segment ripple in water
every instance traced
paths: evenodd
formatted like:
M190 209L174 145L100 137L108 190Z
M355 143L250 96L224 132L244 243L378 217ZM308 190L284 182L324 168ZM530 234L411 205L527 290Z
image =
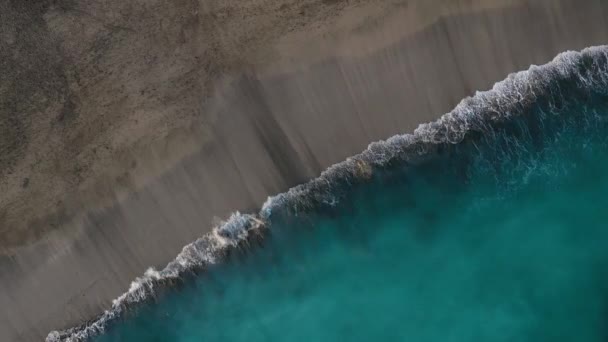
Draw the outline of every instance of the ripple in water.
M92 339L97 342L132 341L337 341L403 340L414 341L606 341L608 337L608 233L606 201L608 190L608 107L605 47L578 54L561 55L550 67L532 69L525 75L513 76L492 91L509 86L510 92L482 93L462 104L441 123L420 128L416 135L400 137L408 142L376 162L364 155L350 161L353 176L342 176L326 188L323 196L305 196L307 189L321 190L320 182L275 198L278 205L262 213L267 229L263 240L250 241L222 257L222 262L214 264L152 301L138 306L107 327L105 333ZM472 111L481 102L487 112ZM434 134L420 136L421 129Z

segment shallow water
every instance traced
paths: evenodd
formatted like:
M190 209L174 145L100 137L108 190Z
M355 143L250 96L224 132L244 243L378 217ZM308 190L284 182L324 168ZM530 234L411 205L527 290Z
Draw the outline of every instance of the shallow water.
M335 340L490 341L608 341L608 277L605 273L608 260L605 196L608 180L608 46L561 54L552 63L515 74L490 89L467 99L436 122L422 125L415 132L370 145L365 152L327 170L317 179L270 199L257 216L236 214L210 234L186 246L177 258L160 271L148 270L99 318L75 328L48 333L47 342L64 341L331 341Z
M383 340L436 341L604 341L608 340L608 258L605 195L608 190L608 159L605 98L597 95L575 100L559 109L533 105L525 116L491 128L492 134L468 138L457 145L445 145L434 155L416 164L396 163L375 170L371 179L344 190L338 202L319 205L315 211L288 211L271 214L269 231L263 242L240 250L183 286L137 309L94 341L358 341Z

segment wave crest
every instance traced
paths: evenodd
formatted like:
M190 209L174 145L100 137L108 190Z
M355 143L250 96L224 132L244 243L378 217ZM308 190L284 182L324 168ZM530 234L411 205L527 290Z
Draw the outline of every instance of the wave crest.
M504 80L495 84L491 90L478 92L473 96L464 99L450 112L433 122L422 124L411 134L396 135L384 141L371 143L365 151L327 169L319 177L273 197L269 197L257 215L236 213L209 233L183 248L176 258L160 271L150 268L143 275L132 282L128 291L113 301L112 307L97 318L78 327L49 333L45 342L69 341L73 342L86 340L104 332L108 324L120 317L132 307L155 297L158 289L172 286L188 273L194 273L220 261L233 249L244 245L253 239L263 237L263 232L269 228L273 217L287 214L294 215L317 209L321 206L334 206L345 194L343 189L368 180L373 176L374 171L390 165L416 165L448 145L456 145L470 138L495 134L494 128L526 114L535 115L529 108L542 105L555 115L562 112L572 98L586 97L592 94L608 95L608 46L586 48L580 52L567 51L559 55L551 62L541 66L531 66L528 70L511 74Z

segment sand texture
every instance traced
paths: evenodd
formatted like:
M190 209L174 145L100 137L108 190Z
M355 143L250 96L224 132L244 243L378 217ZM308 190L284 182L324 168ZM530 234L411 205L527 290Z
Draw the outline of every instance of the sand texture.
M474 91L487 89L510 73L549 61L560 52L608 43L608 3L598 0L475 1L337 0L168 0L18 1L0 0L0 341L41 341L50 330L68 327L97 315L149 266L163 267L183 246L211 229L214 221L236 210L254 210L268 197L319 174L323 169L361 151L372 141L413 130L419 123L435 119Z

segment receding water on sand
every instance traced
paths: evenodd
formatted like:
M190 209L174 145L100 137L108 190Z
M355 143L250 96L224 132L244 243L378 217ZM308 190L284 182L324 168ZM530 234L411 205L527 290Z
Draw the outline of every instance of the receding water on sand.
M513 76L493 89L464 102L452 113L433 124L421 127L415 135L400 137L376 146L313 182L271 200L257 219L242 217L248 228L264 238L234 237L244 232L228 225L215 233L240 242L206 264L175 289L164 290L157 298L126 309L129 300L122 298L113 309L117 314L55 337L84 339L105 330L93 341L332 341L337 340L482 341L605 341L608 337L608 233L605 195L608 191L608 114L607 59L604 47L563 55L550 65ZM145 279L142 285L163 277L166 270ZM157 283L139 295L149 299ZM252 227L251 222L263 224L264 228Z
M480 181L465 178L447 167L435 175L430 174L382 179L357 191L352 201L330 213L291 219L274 225L262 248L234 256L225 265L213 268L180 291L163 298L158 304L144 308L133 318L112 329L98 341L333 341L341 340L484 341L604 341L608 334L608 276L605 272L608 260L605 196L608 190L608 158L604 142L590 141L586 147L574 143L555 155L540 157L523 156L510 162L527 164L520 171L506 170L498 188L482 175L475 175Z

